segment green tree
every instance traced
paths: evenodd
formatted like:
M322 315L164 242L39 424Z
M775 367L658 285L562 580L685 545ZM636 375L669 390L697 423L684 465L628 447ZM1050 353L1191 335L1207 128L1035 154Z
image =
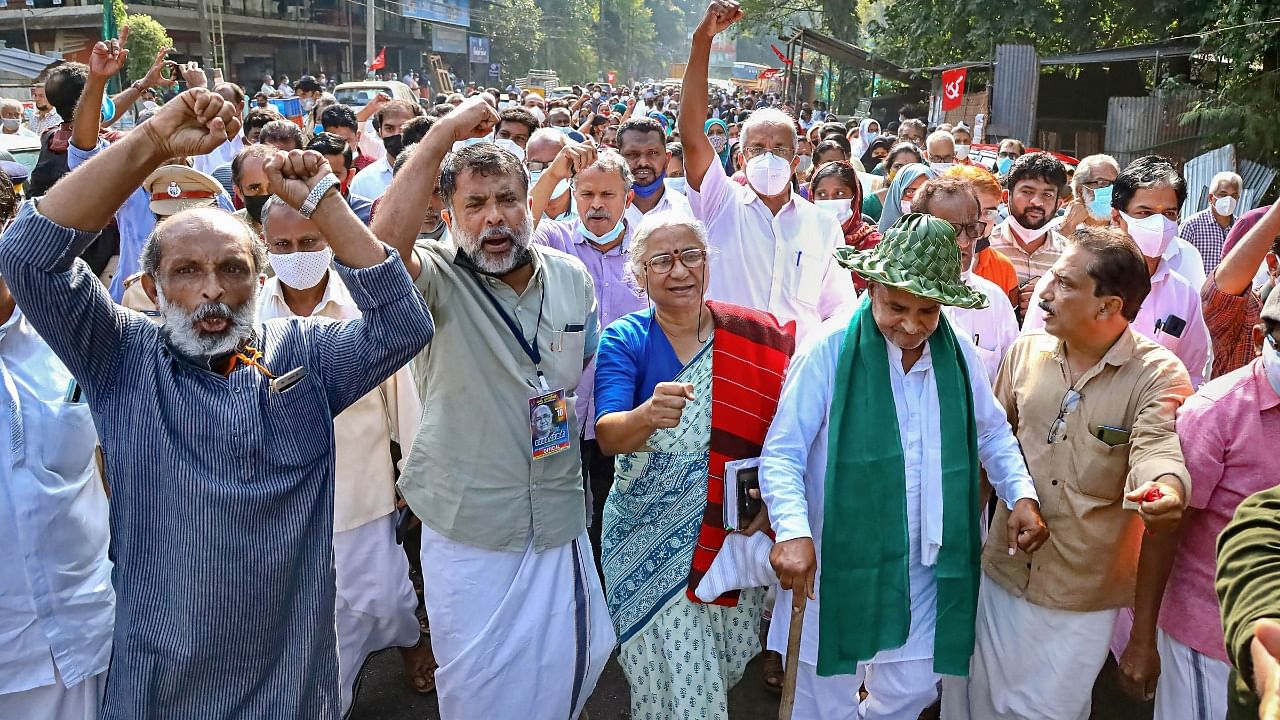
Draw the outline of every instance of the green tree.
M652 10L645 4L645 0L601 0L599 8L599 22L598 41L601 60L607 70L618 70L620 81L638 73L638 67L646 66L652 69L657 65L654 47L656 32L652 18Z
M1217 9L1212 31L1204 37L1201 49L1206 58L1221 58L1207 74L1213 82L1206 95L1183 120L1187 122L1203 122L1213 144L1236 143L1238 155L1280 168L1280 126L1275 120L1280 114L1280 25L1262 23L1280 16L1280 0L1228 0Z
M544 42L544 34L541 28L543 13L535 0L505 0L504 4L493 4L484 27L492 40L492 61L501 63L507 75L521 75L531 68L535 68Z
M124 0L112 0L112 8L115 24L118 31L127 25L129 29L129 34L126 44L129 54L126 71L129 80L142 78L150 68L158 52L163 49L173 47L173 41L163 26L149 15L143 14L132 15L128 13Z
M538 3L542 9L541 30L544 37L539 67L556 71L562 82L569 83L594 80L599 70L596 48L597 25L594 13L595 0L588 2L579 2L575 0L542 0Z

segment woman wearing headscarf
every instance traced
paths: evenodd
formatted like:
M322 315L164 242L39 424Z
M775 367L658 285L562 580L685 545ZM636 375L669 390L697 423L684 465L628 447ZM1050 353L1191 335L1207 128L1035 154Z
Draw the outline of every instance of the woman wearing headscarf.
M727 175L731 176L734 172L729 137L728 126L726 122L717 118L711 118L704 123L704 131L708 137Z
M879 123L873 118L866 118L860 122L858 134L853 143L853 157L861 158L868 150L871 144L879 137L880 127Z
M861 210L863 203L862 185L855 167L847 162L831 162L823 165L816 171L810 185L810 195L816 205L833 213L840 222L845 238L846 245L860 251L869 250L879 243L881 236L876 226L863 217ZM855 285L861 293L866 287L866 279L854 272L853 277Z
M885 135L877 138L869 144L866 150L861 154L860 161L868 171L882 177L887 175L887 168L882 165L896 142L896 137L891 135Z
M928 166L921 163L913 163L901 168L896 174L887 191L879 223L880 227L891 227L901 216L912 213L910 204L916 190L929 179L937 177L937 173Z

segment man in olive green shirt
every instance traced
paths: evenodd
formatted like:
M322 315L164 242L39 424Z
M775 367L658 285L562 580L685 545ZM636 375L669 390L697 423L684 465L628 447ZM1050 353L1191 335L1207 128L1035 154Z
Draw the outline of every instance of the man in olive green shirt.
M476 98L436 122L396 177L379 206L372 229L379 238L403 251L406 267L435 315L438 334L414 362L424 415L398 487L423 524L422 561L426 603L439 670L436 677L443 718L578 718L616 639L587 537L574 395L584 367L594 354L599 332L594 285L579 260L535 243L527 199L528 179L518 159L492 143L476 143L449 153L453 143L487 135L499 118L482 99ZM414 243L438 178L451 240Z

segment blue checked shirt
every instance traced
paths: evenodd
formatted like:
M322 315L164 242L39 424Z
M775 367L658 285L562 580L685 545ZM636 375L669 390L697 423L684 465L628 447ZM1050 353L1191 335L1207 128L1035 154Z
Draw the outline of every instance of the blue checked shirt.
M1208 207L1188 218L1181 227L1178 235L1193 245L1201 254L1206 275L1211 275L1221 260L1226 239L1231 229L1230 225L1225 228L1219 224ZM1234 225L1234 217L1231 224Z
M258 370L240 365L227 377L181 357L170 348L161 329L136 312L117 307L83 261L74 259L95 234L63 228L42 216L29 201L0 240L0 271L32 324L83 387L103 446L111 491L110 524L117 608L110 673L102 718L212 720L225 718L328 719L339 717L332 546L334 440L332 418L390 376L429 342L434 330L430 314L393 250L380 265L365 269L336 268L364 316L356 320L287 319L256 324L256 339L266 367L276 375L304 366L308 375L287 392L275 393Z

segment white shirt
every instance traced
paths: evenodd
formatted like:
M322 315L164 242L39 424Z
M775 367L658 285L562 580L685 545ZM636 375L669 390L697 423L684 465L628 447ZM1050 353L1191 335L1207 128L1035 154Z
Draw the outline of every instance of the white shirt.
M782 392L779 406L762 451L760 485L778 543L801 537L813 537L821 571L825 481L828 455L828 428L837 365L850 317L843 312L820 325L792 360ZM926 343L924 354L907 373L903 371L901 350L887 341L892 389L905 464L912 622L907 642L900 648L879 652L871 663L932 658L936 602L936 584L932 567L941 539L941 437L937 394L930 349ZM1004 411L984 377L972 343L960 333L957 339L966 357L972 392L979 458L997 495L1011 508L1020 498L1038 498ZM807 606L801 650L802 662L817 663L819 602L810 601ZM779 629L770 628L770 647L786 647L786 623L774 623ZM777 607L790 607L789 592L781 592Z
M796 321L798 339L856 298L851 273L837 265L832 252L845 244L843 233L835 218L793 192L790 199L775 216L751 188L728 179L719 162L713 159L698 191L690 184L686 192L693 214L707 226L709 243L713 251L707 297L769 312L781 322Z
M967 286L982 293L988 300L988 307L981 309L970 309L943 305L943 311L952 322L956 333L965 335L974 343L976 352L983 363L990 381L994 383L1001 361L1018 336L1018 327L1012 306L1007 295L994 282L970 272L965 281Z
M658 202L649 212L642 212L633 202L626 207L624 216L631 231L639 227L644 218L657 213L668 211L678 212L693 219L693 211L687 198L679 193L664 187Z
M1181 359L1189 374L1193 385L1197 388L1205 382L1211 351L1211 337L1203 316L1199 291L1186 278L1172 270L1167 261L1162 259L1151 279L1151 290L1131 326L1137 332L1167 348ZM1040 295L1053 275L1045 275L1037 284L1022 327L1022 334L1044 329L1044 312L1039 306ZM1166 322L1172 314L1186 321L1180 337L1156 329L1156 321Z
M1169 244L1162 256L1170 269L1183 277L1198 291L1204 286L1207 276L1204 268L1203 257L1199 250L1188 241L1176 236Z
M214 170L224 164L231 163L244 146L243 133L239 131L235 136L205 155L195 156L192 161L194 169L209 175L213 175Z
M393 173L388 159L385 155L356 174L348 187L348 201L354 212L366 225L370 222L371 205L385 193L393 178Z
M334 532L341 532L355 528L393 512L395 508L395 476L390 450L391 440L401 443L401 458L408 458L413 438L417 436L421 407L410 369L408 364L334 418L335 463L334 468ZM316 318L342 320L360 318L361 312L337 273L330 268L324 294L311 315ZM261 320L294 317L284 298L278 277L270 277L264 286L259 311Z
M94 457L97 435L86 399L67 401L73 377L17 308L0 330L0 575L0 708L4 695L54 684L58 675L67 687L105 671L109 664L115 600L108 557L109 530L108 505Z

